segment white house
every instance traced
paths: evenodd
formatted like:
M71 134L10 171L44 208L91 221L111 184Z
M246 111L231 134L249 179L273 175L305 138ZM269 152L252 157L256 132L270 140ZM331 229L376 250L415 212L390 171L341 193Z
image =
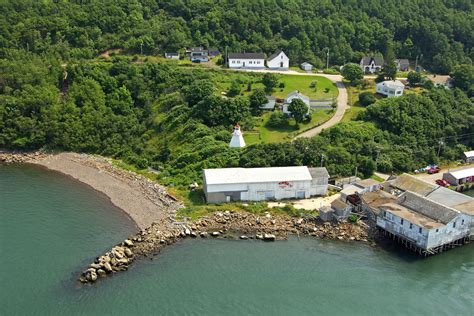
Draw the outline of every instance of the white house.
M307 62L305 62L301 64L300 67L303 70L308 71L312 71L313 67L313 65Z
M166 52L165 54L165 58L170 59L179 59L179 57L180 57L178 52Z
M234 128L233 134L230 142L229 147L237 148L241 148L246 146L242 133L240 129L240 125L238 123Z
M237 168L205 169L203 172L203 186L206 199L208 203L218 203L236 201L252 201L275 200L298 198L299 199L308 198L312 195L321 193L327 191L327 184L324 189L320 187L327 180L328 176L321 171L316 172L314 180L309 168L305 166L295 166L291 167L248 168Z
M395 62L397 70L398 71L408 71L409 69L409 60L407 59L396 59Z
M288 108L292 100L296 99L300 99L301 100L307 105L308 109L308 113L309 115L310 105L310 98L304 95L297 90L295 90L287 95L284 102L283 109L283 113L290 115L291 113L292 112L288 110Z
M228 53L228 68L247 68L254 69L265 68L265 54L261 53Z
M279 50L276 52L267 59L267 64L268 68L273 69L288 69L289 67L289 59L287 55L281 50Z
M403 83L398 80L389 80L381 82L380 82L376 84L376 92L380 94L384 95L390 98L391 97L398 97L403 95L404 87L405 87Z
M383 230L403 240L413 246L423 250L426 253L437 253L441 246L469 237L470 233L471 217L466 214L449 207L440 204L420 195L407 191L400 196L396 202L388 203L380 206L380 214L377 218L377 226Z
M474 150L470 150L472 151L468 151L463 153L464 159L466 163L474 162Z
M366 73L371 73L371 74L382 71L383 63L384 63L383 57L372 57L366 56L361 59L360 64L361 69Z

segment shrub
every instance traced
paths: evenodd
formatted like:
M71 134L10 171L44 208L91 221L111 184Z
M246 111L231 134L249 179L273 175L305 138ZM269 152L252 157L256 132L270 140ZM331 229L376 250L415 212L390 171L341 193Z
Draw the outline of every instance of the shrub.
M276 111L272 113L266 125L270 127L280 127L285 125L288 123L288 119L286 115L282 112L278 111Z
M353 222L354 223L358 221L358 216L353 214L351 214L348 218L349 222Z
M359 94L359 103L363 106L367 106L376 102L376 99L373 93L369 92L363 92Z

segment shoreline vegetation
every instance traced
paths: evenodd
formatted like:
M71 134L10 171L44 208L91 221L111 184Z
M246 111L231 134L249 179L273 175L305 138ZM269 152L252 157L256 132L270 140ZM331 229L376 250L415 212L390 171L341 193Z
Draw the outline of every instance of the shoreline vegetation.
M38 152L28 153L0 152L0 163L30 163L66 174L108 196L113 204L124 211L137 225L139 231L94 260L79 276L79 281L83 283L92 283L107 275L126 270L137 259L154 256L165 247L185 238L203 238L256 239L268 241L287 239L289 234L310 236L345 241L371 242L368 227L362 223L323 223L314 217L295 217L285 214L255 214L248 212L217 211L195 220L176 221L176 211L184 206L180 201L168 193L165 187L143 176L114 166L110 159L94 155L71 153L50 154Z

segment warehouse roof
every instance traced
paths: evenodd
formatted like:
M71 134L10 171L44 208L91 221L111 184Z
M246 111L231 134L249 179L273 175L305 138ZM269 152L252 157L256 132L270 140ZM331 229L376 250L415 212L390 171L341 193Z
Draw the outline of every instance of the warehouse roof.
M230 184L253 183L272 182L295 181L308 181L312 180L311 174L306 166L294 166L290 167L279 167L257 168L231 168L209 169L204 169L204 177L207 185Z
M461 179L474 176L474 167L472 168L470 168L456 171L448 172L448 174L450 174L456 179Z
M472 200L456 205L454 205L453 208L461 212L469 215L474 216L474 199L470 199Z
M309 168L309 171L313 179L316 178L320 178L324 177L329 178L329 174L326 168L324 167L317 167L315 168Z
M422 195L426 195L430 193L438 187L437 185L434 185L417 178L411 175L404 173L391 182L391 185L394 187L404 191L411 191Z
M354 183L354 185L359 186L357 187L365 188L370 187L375 185L379 185L380 183L379 181L369 178L367 179L361 180Z
M414 193L410 192L406 192L399 198L400 199L396 202L405 207L409 208L415 212L421 214L430 218L437 221L447 224L459 214L459 212L451 208L433 201L429 199Z
M440 187L431 192L426 197L433 201L447 206L452 207L459 204L470 201L474 199L466 195L444 187Z
M443 226L443 224L431 218L419 213L412 210L402 205L394 203L388 203L381 206L381 208L390 212L401 218L402 218L412 223L421 227L429 229L436 228Z

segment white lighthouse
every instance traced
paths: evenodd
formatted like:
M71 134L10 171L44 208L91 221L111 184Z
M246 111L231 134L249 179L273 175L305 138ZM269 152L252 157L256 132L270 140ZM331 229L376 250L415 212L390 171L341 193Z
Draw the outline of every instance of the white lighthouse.
M241 148L246 146L242 133L240 129L240 125L238 124L236 124L234 128L233 135L229 145L229 147L232 147Z

